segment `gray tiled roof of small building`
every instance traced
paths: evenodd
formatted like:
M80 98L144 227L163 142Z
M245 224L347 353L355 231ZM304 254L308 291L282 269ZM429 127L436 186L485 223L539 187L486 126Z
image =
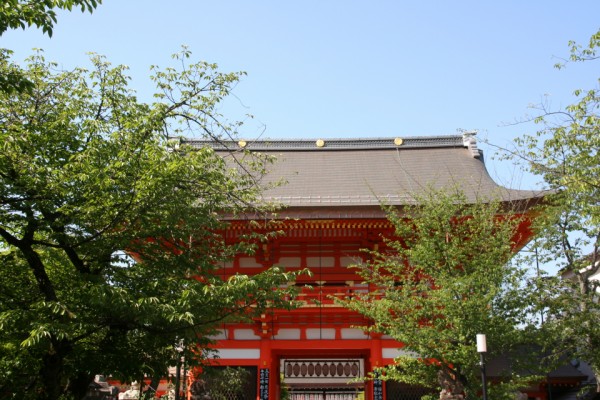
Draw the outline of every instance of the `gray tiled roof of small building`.
M472 136L452 135L454 136L410 137L394 142L394 138L338 139L325 139L319 148L314 140L277 140L247 141L244 149L274 155L278 160L270 166L266 181L284 180L288 183L264 191L264 200L277 202L294 207L343 206L376 206L382 203L400 205L414 203L414 194L431 187L453 189L459 187L466 195L469 201L493 198L505 201L520 201L544 197L543 193L538 191L508 189L496 184L488 174L479 151ZM240 150L238 142L185 141L185 143L196 147L211 146L218 152Z

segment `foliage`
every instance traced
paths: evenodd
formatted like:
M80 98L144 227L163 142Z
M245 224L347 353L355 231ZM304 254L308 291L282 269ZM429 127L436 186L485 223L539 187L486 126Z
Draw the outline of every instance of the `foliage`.
M43 33L51 37L53 32L54 25L57 21L57 16L55 10L66 10L70 11L74 8L80 8L82 12L88 11L91 13L103 0L3 0L0 5L0 37L9 29L15 29L35 26L42 29ZM32 90L33 84L20 74L18 70L14 69L10 71L5 71L0 77L0 91L11 93L15 91L21 92L27 90ZM2 57L6 57L6 53L2 53Z
M221 214L235 215L256 206L260 188L254 183L270 160L245 155L249 163L228 164L210 148L194 149L176 144L168 135L181 134L218 140L235 135L240 123L229 123L217 111L242 74L217 72L216 65L203 62L188 64L190 53L186 49L174 57L180 68L153 69L157 91L154 104L140 103L129 86L125 66L112 67L103 57L91 55L91 70L58 71L57 65L46 61L40 52L31 57L23 68L11 62L7 50L0 56L0 76L15 70L33 84L31 91L0 92L0 295L0 397L56 399L63 394L80 398L94 374L115 374L125 381L138 380L142 374L163 375L176 358L175 342L182 340L204 346L216 323L256 313L268 305L290 307L291 303L281 300L282 285L295 277L275 269L250 277L238 275L223 281L215 273L221 264L237 252L251 252L257 236L232 247L218 232L226 225L220 218Z
M280 374L280 389L279 396L280 400L289 400L290 398L290 391L286 383L285 382L284 374Z
M247 370L241 367L234 368L232 367L210 367L205 369L202 377L205 382L205 386L208 392L210 399L215 400L225 400L243 398L245 393L248 389L249 382L252 377L251 373Z
M372 253L371 261L358 267L362 278L377 289L371 293L346 302L348 306L373 320L370 330L388 335L403 343L402 355L396 359L396 365L383 369L385 378L464 394L473 398L480 389L479 360L475 342L477 333L486 333L488 343L488 358L515 351L525 338L534 339L528 314L529 291L521 283L525 276L525 270L508 263L513 253L520 217L496 202L480 202L469 205L462 193L456 193L431 190L426 196L419 198L419 206L406 207L400 211L389 209L389 218L395 226L395 238L387 241L387 248Z
M538 283L544 292L540 310L546 314L545 329L554 334L555 340L549 347L558 359L577 357L590 363L595 372L600 391L600 355L596 350L600 345L600 305L599 300L600 246L600 118L600 90L597 85L589 90L575 90L576 102L560 111L551 111L540 105L540 114L535 121L543 127L532 135L526 135L515 142L520 150L508 155L524 161L528 170L542 178L548 188L555 191L544 207L543 218L538 219L539 238L535 244L540 262L557 264L564 279L545 278ZM600 46L600 30L591 37L587 48L570 41L571 55L567 62L556 66L563 69L570 63L590 62L597 58L597 51Z
M52 30L57 20L55 9L59 9L71 11L74 8L80 8L82 12L88 11L91 13L103 0L4 0L0 6L0 36L9 29L24 28L34 26L42 29L43 33L47 34L51 37L53 32Z

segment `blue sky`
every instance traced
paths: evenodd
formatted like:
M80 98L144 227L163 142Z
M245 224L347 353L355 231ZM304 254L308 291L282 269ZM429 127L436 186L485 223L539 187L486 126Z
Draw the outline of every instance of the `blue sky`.
M91 51L105 55L114 64L126 64L131 68L132 84L142 99L149 100L152 89L148 76L149 65L171 66L170 55L184 45L190 46L195 58L218 63L222 71L245 71L249 73L235 89L236 100L227 109L227 117L235 121L250 112L256 118L242 134L247 138L255 138L265 128L262 138L321 138L400 137L455 134L458 129L479 130L479 138L506 147L515 136L535 132L533 124L511 124L532 113L528 106L547 99L555 110L571 103L573 89L594 87L600 75L596 64L572 65L558 72L553 66L562 57L568 57L568 40L586 44L591 34L600 29L600 1L592 0L414 1L305 0L301 1L233 0L206 1L200 0L106 0L93 14L61 12L52 39L35 29L9 31L0 38L0 46L13 49L17 60L21 60L34 48L43 48L48 59L56 61L65 69L88 64L86 53ZM498 162L491 159L492 150L483 145L490 172L500 184L516 188L533 188L533 182L519 173L508 161Z

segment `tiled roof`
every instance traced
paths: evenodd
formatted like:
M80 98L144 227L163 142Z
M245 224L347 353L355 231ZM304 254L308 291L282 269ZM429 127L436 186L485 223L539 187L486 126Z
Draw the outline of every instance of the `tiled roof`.
M488 174L481 154L472 135L464 135L396 138L289 140L270 140L241 142L188 141L184 143L197 147L211 146L218 152L231 152L241 154L240 148L273 156L278 160L269 167L268 181L284 180L286 184L264 191L265 200L279 202L292 207L378 206L382 203L397 205L411 204L414 200L414 194L422 192L428 188L461 189L471 201L493 198L505 201L524 201L540 198L544 195L538 191L507 189L496 184Z
M403 148L460 147L464 145L464 140L462 136L430 136L426 137L392 138L370 138L348 139L283 139L252 141L224 141L220 142L201 140L186 140L186 143L195 146L203 146L209 143L214 148L218 150L226 150L240 148L240 142L247 150L258 151L292 151L315 150L355 150L362 149L367 150L380 149Z

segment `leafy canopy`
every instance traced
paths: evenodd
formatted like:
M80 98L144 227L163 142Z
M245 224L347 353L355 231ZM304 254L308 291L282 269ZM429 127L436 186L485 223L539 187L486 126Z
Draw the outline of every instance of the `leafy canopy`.
M57 21L56 10L66 10L70 11L74 8L80 8L82 12L88 11L91 13L97 6L101 4L102 0L3 0L0 4L0 37L9 29L27 28L33 26L41 28L43 33L51 37L53 32L54 25ZM11 93L15 91L20 92L33 89L33 84L20 74L18 70L14 68L8 71L6 69L0 77L0 91ZM3 53L2 57L6 57L7 53Z
M22 68L11 61L7 50L0 55L0 76L15 70L33 84L29 91L0 92L0 353L0 393L12 393L15 397L56 399L65 394L80 398L94 374L111 373L124 380L140 379L142 375L165 376L168 365L175 365L175 342L198 343L199 349L189 349L201 355L210 335L220 322L251 316L268 306L291 307L291 303L281 299L286 290L278 288L295 277L274 268L252 277L239 275L223 281L219 274L226 260L240 252L252 253L254 244L262 238L258 234L232 246L220 233L226 225L221 215L237 215L250 209L259 215L263 211L258 205L260 190L256 182L270 160L246 154L233 167L208 147L197 149L178 145L171 135L208 138L217 141L234 137L241 123L229 123L217 110L243 73L219 73L216 65L204 62L189 63L191 54L186 49L174 57L178 68L153 68L157 91L153 104L140 102L130 88L125 66L112 66L102 56L91 55L91 68L62 71L37 52Z
M518 233L518 224L524 222L523 218L493 201L469 204L461 193L431 190L427 195L419 198L419 205L407 207L400 211L389 209L389 219L395 224L395 238L388 240L386 248L373 252L371 261L358 267L361 276L378 290L346 302L348 306L373 320L370 330L388 335L404 344L395 365L384 368L384 377L431 388L435 387L451 392L475 397L481 386L478 369L479 357L476 351L475 339L478 333L487 334L489 357L508 353L521 343L532 323L529 319L527 291L521 284L526 271L509 263L514 251Z
M102 0L4 0L0 6L0 36L9 29L24 28L34 26L42 29L43 33L52 36L54 24L57 22L56 9L66 10L70 11L74 8L79 8L83 12L88 11L91 13L98 5L102 3Z
M574 90L576 101L562 110L554 111L541 104L539 110L540 114L535 120L541 127L536 133L524 136L516 141L518 150L508 156L524 161L526 169L542 178L547 187L554 190L554 194L548 197L542 217L537 220L536 229L540 232L538 240L534 243L539 259L534 261L555 264L563 277L544 278L539 284L544 291L538 310L546 315L544 327L555 338L547 348L559 359L579 358L589 363L594 371L599 386L595 389L600 392L600 355L596 350L600 345L600 206L600 103L599 80L590 90ZM595 62L600 44L600 30L590 37L588 45L584 47L574 42L570 42L571 54L566 63L557 65L558 68L573 67L582 62Z

